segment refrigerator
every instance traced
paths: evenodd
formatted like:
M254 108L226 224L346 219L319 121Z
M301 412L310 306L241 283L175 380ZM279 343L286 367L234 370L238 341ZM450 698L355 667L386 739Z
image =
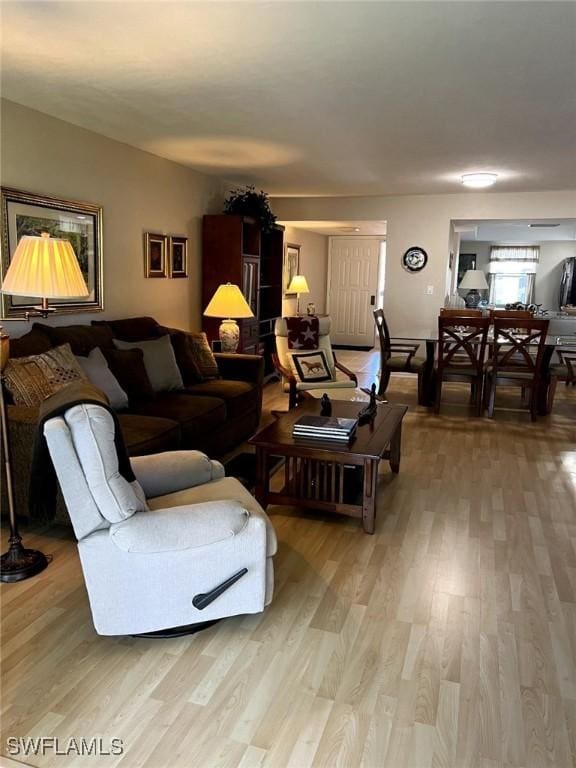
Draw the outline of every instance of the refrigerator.
M564 260L562 271L562 276L560 286L559 303L559 307L570 304L576 306L576 257L572 257Z

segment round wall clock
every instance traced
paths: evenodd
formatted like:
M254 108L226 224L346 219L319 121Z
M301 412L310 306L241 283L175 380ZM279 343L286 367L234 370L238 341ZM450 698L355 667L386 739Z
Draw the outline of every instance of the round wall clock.
M428 258L427 254L423 248L419 247L411 247L406 251L402 257L402 265L408 272L417 272L423 269L426 265Z

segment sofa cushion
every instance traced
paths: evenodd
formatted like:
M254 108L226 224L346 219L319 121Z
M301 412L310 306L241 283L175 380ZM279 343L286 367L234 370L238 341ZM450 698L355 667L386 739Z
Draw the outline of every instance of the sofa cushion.
M181 373L184 385L191 385L202 381L202 375L197 364L192 341L189 333L177 330L168 330L176 358L177 363Z
M130 482L120 475L118 459L115 442L115 428L112 414L101 406L90 404L81 404L68 409L64 415L64 419L69 429L74 448L92 496L102 516L111 523L119 522L126 519L139 511L147 509L145 496L140 485L136 480Z
M114 343L116 347L122 350L131 349L142 349L144 365L153 389L156 393L173 390L180 390L184 387L183 379L177 364L173 347L169 335L165 335L160 338L134 342L126 342L115 338Z
M205 332L193 333L188 334L189 339L191 346L191 351L197 367L203 380L219 379L221 376L216 360L208 342Z
M47 351L39 355L10 359L4 371L4 378L5 384L13 399L15 405L38 406L44 399L70 383L77 381L87 380L85 373L77 362L68 344Z
M167 418L148 416L123 412L118 414L118 418L126 447L130 456L136 456L157 453L179 449L181 438L180 425L175 421Z
M209 546L239 534L248 523L249 513L239 502L232 500L219 500L198 504L194 504L138 514L129 519L111 526L108 534L113 541L122 551L138 553L150 553L176 551Z
M52 348L53 345L43 326L35 323L32 327L31 331L20 337L10 337L9 346L10 358L15 358L26 357L40 354Z
M190 396L190 394L173 392L175 393L163 393L157 396L154 401L140 404L136 412L148 416L163 416L179 423L181 428L183 447L194 447L201 444L203 433L217 428L226 421L226 407L223 400L212 397Z
M143 402L149 402L155 398L155 393L150 382L144 363L143 351L139 349L121 350L115 348L102 350L112 372L127 395L132 408Z
M259 406L259 391L255 386L247 382L219 379L200 383L187 387L185 391L194 395L198 395L221 398L226 404L226 412L228 418L233 418L253 409Z
M36 323L35 326L41 328L49 337L53 346L56 346L68 343L75 355L87 356L95 347L109 348L113 347L113 335L111 330L105 325L99 326L83 325L51 326Z
M157 321L151 317L144 316L117 320L103 321L92 321L92 326L107 326L111 331L114 337L126 341L139 341L157 337L159 334L159 325Z

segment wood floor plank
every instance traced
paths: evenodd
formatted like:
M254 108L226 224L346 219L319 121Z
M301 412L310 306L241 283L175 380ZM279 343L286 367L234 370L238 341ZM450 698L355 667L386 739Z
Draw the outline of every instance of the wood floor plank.
M229 619L197 635L168 641L99 637L94 632L73 534L59 525L25 532L26 544L53 554L53 563L33 580L0 585L2 677L1 746L8 736L53 736L63 740L101 735L122 738L125 753L100 760L110 768L425 768L576 768L576 388L559 388L554 414L533 424L524 411L497 411L493 420L471 416L464 387L449 387L439 416L417 406L414 377L393 376L388 399L411 406L404 423L401 473L395 476L383 461L378 476L378 510L375 536L364 535L358 521L288 506L268 509L279 539L273 604L262 614ZM361 371L361 384L369 384L378 368L377 355L342 351L341 360ZM36 768L86 768L86 759L45 754L27 761ZM264 420L271 419L271 408L285 409L286 397L275 383L266 388ZM513 395L503 395L502 403L518 404Z

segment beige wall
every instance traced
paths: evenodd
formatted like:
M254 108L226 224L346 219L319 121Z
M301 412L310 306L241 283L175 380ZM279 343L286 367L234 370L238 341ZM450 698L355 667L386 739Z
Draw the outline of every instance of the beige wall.
M166 324L198 330L201 326L200 288L201 262L201 222L203 214L220 212L223 198L221 184L217 179L200 174L171 162L10 102L3 99L1 117L1 185L25 191L100 204L103 208L104 278L104 313L85 313L55 317L47 321L55 324L88 323L93 319L116 318L147 314ZM189 279L144 279L142 234L146 231L187 235L189 239ZM16 336L27 331L30 326L23 322L3 321L8 334Z
M315 302L317 313L324 313L326 304L327 265L328 243L328 237L305 230L296 228L286 225L284 236L284 242L300 245L300 272L306 277L310 290L310 294L302 296L300 302L301 313L305 311L308 302ZM296 299L284 299L283 304L283 315L293 315L296 311Z
M484 193L467 192L450 195L427 195L351 198L277 198L272 201L275 213L284 221L387 220L387 266L385 296L385 308L394 335L420 335L435 326L437 313L445 298L451 235L450 220L548 218L576 218L576 191L513 193L497 193L492 191ZM422 246L430 256L427 267L418 274L409 274L401 267L401 255L412 245ZM427 285L432 285L434 293L427 295Z

